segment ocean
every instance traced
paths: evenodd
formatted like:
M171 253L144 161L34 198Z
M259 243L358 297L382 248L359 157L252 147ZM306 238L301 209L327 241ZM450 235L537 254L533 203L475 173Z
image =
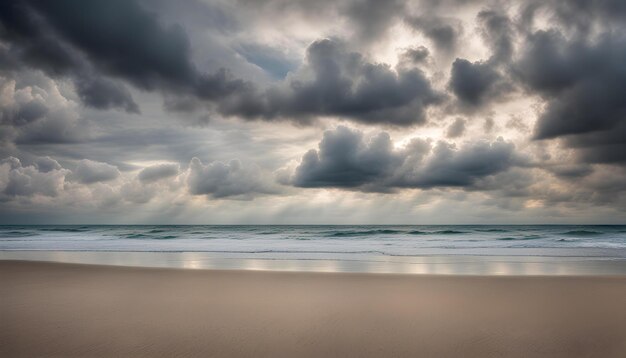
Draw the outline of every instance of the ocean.
M538 274L549 273L565 269L568 273L574 268L583 273L626 273L626 226L568 225L418 225L381 226L359 225L334 226L318 225L179 225L118 225L16 226L0 226L0 259L36 259L53 261L167 267L258 269L280 269L302 271L348 271L438 273L442 270L452 273L482 274L491 273L499 267L508 272L527 274L529 269Z

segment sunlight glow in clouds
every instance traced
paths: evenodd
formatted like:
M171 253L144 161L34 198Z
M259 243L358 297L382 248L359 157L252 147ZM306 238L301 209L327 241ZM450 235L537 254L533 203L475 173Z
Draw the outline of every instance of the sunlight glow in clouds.
M0 6L0 223L167 223L623 223L626 195L626 6L619 0L597 0L588 2L456 0L247 1L195 0L177 4L164 0L62 1L10 0Z

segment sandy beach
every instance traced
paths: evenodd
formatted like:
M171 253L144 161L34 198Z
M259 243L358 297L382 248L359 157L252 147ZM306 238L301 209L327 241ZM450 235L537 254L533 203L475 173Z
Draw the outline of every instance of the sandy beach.
M0 260L0 357L56 356L61 357L171 357L176 356L205 357L626 357L626 276L578 277L540 277L450 276L197 270L140 268Z

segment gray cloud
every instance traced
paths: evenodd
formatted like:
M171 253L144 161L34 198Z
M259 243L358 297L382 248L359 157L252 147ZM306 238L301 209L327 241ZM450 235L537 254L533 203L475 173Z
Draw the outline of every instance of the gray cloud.
M458 39L462 31L461 25L453 19L441 17L434 15L426 15L422 16L407 17L405 21L416 30L421 32L430 40L431 40L437 49L446 53L452 53L456 48Z
M367 43L379 39L382 35L386 33L393 23L405 10L405 0L377 1L379 0L358 0L348 2L340 11L347 16L354 25L356 34L356 40Z
M35 167L41 172L45 173L50 172L54 170L58 170L62 169L62 167L57 161L53 159L48 156L44 157L36 158L35 163Z
M45 168L45 163L49 164L50 158L46 158L39 162L37 166L23 166L20 160L14 157L10 157L0 161L0 200L5 201L7 197L40 195L54 197L62 190L65 179L65 177L70 172L54 165L50 168Z
M536 1L529 2L524 10L525 18L523 30L527 34L519 61L514 64L513 71L530 92L540 94L547 103L536 124L534 132L536 139L548 139L561 138L565 146L576 150L579 161L590 163L602 163L623 164L626 160L626 107L621 94L626 91L626 28L624 21L626 17L626 7L623 1L604 0L563 2L559 1L540 2ZM552 15L552 21L559 25L548 29L533 31L535 17L547 14Z
M400 56L400 60L414 64L422 64L426 62L430 54L429 50L423 46L417 46L419 47L410 48L406 49Z
M555 175L560 178L577 180L581 178L589 175L593 173L593 169L590 165L586 164L558 164L560 165L546 166L544 167Z
M160 83L170 83L185 86L187 82L194 82L195 70L189 59L189 44L183 30L177 27L165 28L159 23L155 15L148 13L135 1L127 1L115 0L106 2L66 0L53 3L33 0L24 2L42 16L49 26L58 32L62 39L84 52L92 63L103 71L126 78L140 88L153 89Z
M130 94L123 86L112 81L101 78L96 79L90 70L91 66L81 53L62 38L57 37L57 31L51 28L47 18L34 9L37 1L17 0L4 3L0 13L0 23L5 30L0 34L0 38L8 41L9 45L8 49L0 54L4 69L13 70L26 67L32 67L40 69L53 77L64 76L70 76L76 83L77 90L86 105L101 109L116 108L124 109L130 112L137 112L137 107Z
M576 150L580 161L588 163L602 163L620 165L626 164L626 142L624 138L626 138L626 125L623 121L610 130L603 130L563 137L563 143L568 147Z
M15 89L16 84L15 81L0 77L0 125L22 126L29 124L42 118L47 114L48 110L45 101L42 97L40 92L31 88L25 89Z
M138 175L139 180L144 183L148 183L155 182L160 180L178 175L180 169L178 164L159 164L144 168Z
M224 163L215 161L205 165L197 158L192 159L187 170L181 172L178 164L163 164L146 167L135 177L122 174L116 167L106 163L84 159L77 162L74 170L65 169L56 160L49 157L38 157L32 158L33 165L24 165L15 156L0 160L0 201L19 205L27 203L35 196L55 197L59 205L76 202L76 205L89 205L93 207L118 207L124 203L147 204L160 195L182 195L185 188L191 195L205 195L210 198L248 200L260 195L279 194L281 189L272 176L255 165L244 166L237 160Z
M622 94L626 92L626 41L623 35L604 34L593 43L583 38L566 39L558 30L536 31L528 37L521 59L515 65L516 73L530 91L538 91L548 102L535 126L535 138L540 139L567 137L565 144L571 147L584 149L583 159L593 162L626 162L626 141L623 135L626 124L626 104Z
M391 140L387 133L381 133L367 142L364 139L363 134L345 127L339 127L333 131L326 131L322 140L319 145L319 150L310 150L304 155L300 164L296 169L293 179L293 185L301 187L344 187L353 188L377 181L386 176L401 163L401 157L394 152Z
M478 106L499 93L497 87L501 80L501 76L490 63L478 61L473 63L466 60L457 58L453 63L449 85L455 96L463 102L474 106Z
M245 12L255 20L261 15L261 21L280 19L294 20L298 23L304 23L315 26L326 26L335 22L341 22L349 34L352 42L366 46L384 38L388 32L408 10L407 6L411 1L403 0L379 1L375 0L320 0L316 1L300 0L239 0L235 2L241 7L241 12Z
M159 192L154 185L148 185L140 180L139 182L135 181L125 184L120 188L120 192L125 201L137 204L145 204L151 201Z
M93 160L83 159L78 164L76 168L72 173L71 178L85 184L93 184L91 183L110 181L119 177L120 173L116 167L106 163L91 161Z
M48 109L40 99L33 99L25 103L18 105L15 109L8 106L3 108L3 109L0 113L1 118L0 123L7 125L19 126L31 123L43 117L47 113Z
M453 62L450 76L449 87L462 104L477 108L510 92L512 88L501 68L509 63L514 51L513 42L514 35L513 26L507 15L493 10L483 10L476 16L481 29L481 35L486 45L490 47L492 52L489 58L485 60L471 62L465 59L458 58Z
M624 207L626 113L621 94L626 93L625 10L621 0L568 1L526 0L513 6L497 1L259 0L175 2L138 0L105 2L65 0L50 4L41 0L11 0L0 3L0 157L20 157L0 165L0 220L7 221L36 210L44 221L80 213L82 218L106 221L105 214L116 211L120 220L146 219L155 213L170 221L169 212L181 212L181 220L203 220L208 212L219 212L220 220L266 216L265 205L299 220L323 208L326 192L299 188L333 188L345 214L362 205L374 208L366 214L374 217L404 199L407 216L457 207L461 200L484 216L485 210L518 212L520 221L530 214L579 208L578 216L601 219L605 212L618 217ZM320 130L347 121L370 127L363 132L341 127L326 133L316 149ZM71 172L86 157L94 162ZM219 200L203 206L203 197L236 200ZM142 168L140 163L175 163ZM500 134L516 142L512 143L493 139ZM256 205L240 204L239 199L254 199ZM220 162L226 158L240 158L244 162ZM405 137L435 135L432 140ZM398 65L386 65L397 56Z
M506 14L492 10L483 10L476 16L481 26L482 36L485 42L491 49L492 53L489 62L495 64L509 61L513 55L514 49L513 43L515 35L512 22Z
M105 78L99 77L95 77L81 76L75 80L76 92L84 104L94 108L103 110L115 108L122 108L131 113L140 114L139 107L132 98L130 92L121 84Z
M282 86L271 88L260 94L250 92L222 101L220 109L223 113L251 118L300 118L297 120L305 122L316 116L341 116L351 118L356 121L369 124L382 123L403 126L425 122L425 108L441 101L442 95L436 92L422 72L414 68L409 69L399 68L394 71L387 65L368 62L361 54L346 51L344 43L336 40L324 39L315 42L308 47L305 65Z
M186 34L180 26L164 27L154 14L147 11L135 1L116 0L107 2L64 0L52 4L46 1L30 0L13 0L3 4L0 21L5 29L2 35L12 46L10 54L18 59L12 63L23 61L52 75L69 75L75 79L78 92L85 104L101 109L118 108L135 113L139 109L128 91L122 85L89 73L94 71L123 79L144 90L159 90L178 93L189 93L206 100L216 99L241 89L245 83L234 79L225 71L209 74L199 72L191 60L191 50Z
M14 78L0 77L0 131L7 140L8 145L21 145L51 143L65 143L75 141L87 134L79 130L78 115L74 103L62 95L59 87L55 82L44 76L29 76L25 73L20 72L13 74Z
M288 72L292 71L297 68L297 62L282 52L274 48L253 43L249 44L242 44L238 50L238 53L244 57L249 62L261 68L275 78L280 79L284 78Z
M462 136L464 133L466 128L465 126L466 122L463 118L458 118L447 128L446 133L446 137L451 138L456 138Z
M543 12L552 15L552 20L557 22L565 29L574 31L579 35L586 35L593 31L595 26L617 25L622 28L624 19L626 19L626 6L622 0L599 0L577 1L563 1L555 0L545 1L529 0L525 2L526 25L532 24L535 16Z
M436 187L469 187L479 179L505 171L520 163L514 152L514 145L500 139L492 143L484 142L476 142L457 149L454 145L444 142L439 142L432 150L432 155L424 162L422 166L401 180L400 184L405 187L431 188Z
M9 29L4 36L14 48L14 56L51 74L73 76L79 96L86 105L100 109L119 108L136 114L140 109L124 85L103 76L122 79L143 90L163 92L168 98L167 109L192 110L215 106L222 114L250 118L292 118L300 122L309 122L313 117L328 115L341 116L365 123L389 123L395 125L411 125L425 121L425 108L440 101L441 95L433 90L428 79L418 69L391 69L387 65L368 62L361 54L348 51L345 44L334 40L317 40L308 49L305 64L295 75L279 86L259 90L255 84L238 79L225 68L209 74L199 71L191 59L191 48L185 32L180 26L164 26L153 13L144 9L138 2L117 0L105 3L84 1L63 0L52 5L45 1L31 0L14 0L7 8L7 15L0 17L2 24ZM376 2L371 4L357 1L348 3L343 10L358 24L367 24L361 32L368 40L384 29L403 7L402 1L392 4ZM255 51L244 51L252 61L279 75L285 73L285 65L260 52L257 45ZM49 54L46 46L31 47L32 40L52 44L55 55ZM26 47L32 55L25 58Z
M469 187L479 179L502 172L519 163L512 144L500 139L492 143L480 142L466 145L460 148L445 142L439 142L433 148L428 141L414 139L403 149L395 150L388 133L382 132L367 141L361 132L339 126L335 131L326 131L318 149L308 151L303 157L292 178L292 184L301 187L330 187L349 188L367 191L387 191L400 188Z
M489 117L484 120L483 128L486 133L489 133L494 129L495 123L494 119L490 117Z
M248 166L244 167L238 160L233 160L228 163L214 162L205 165L198 158L194 158L190 161L187 183L189 191L192 195L206 195L215 198L219 198L238 197L246 199L261 194L273 194L277 193L276 187L268 178L264 177L259 168L252 166Z

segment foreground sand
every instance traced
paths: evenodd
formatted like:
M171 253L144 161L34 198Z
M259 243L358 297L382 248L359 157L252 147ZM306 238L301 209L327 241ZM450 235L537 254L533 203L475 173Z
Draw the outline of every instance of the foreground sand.
M0 356L161 357L199 356L210 357L626 357L626 277L476 277L319 273L301 273L151 269L11 261L0 261Z

